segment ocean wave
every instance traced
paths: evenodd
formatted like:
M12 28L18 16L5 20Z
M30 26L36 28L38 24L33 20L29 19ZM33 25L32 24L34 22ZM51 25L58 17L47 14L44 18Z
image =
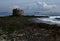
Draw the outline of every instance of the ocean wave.
M48 18L33 18L33 20L32 21L36 23L42 23L53 24L60 24L60 16L51 16Z

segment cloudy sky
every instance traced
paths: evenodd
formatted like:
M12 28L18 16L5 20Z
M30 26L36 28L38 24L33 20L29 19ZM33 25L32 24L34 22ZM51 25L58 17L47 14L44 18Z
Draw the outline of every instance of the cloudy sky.
M48 11L56 12L60 12L60 0L0 0L0 12L3 12L7 11L5 12L10 11L14 8L20 8L26 10L30 11L29 10L31 11L34 10L44 11L46 11L50 12Z

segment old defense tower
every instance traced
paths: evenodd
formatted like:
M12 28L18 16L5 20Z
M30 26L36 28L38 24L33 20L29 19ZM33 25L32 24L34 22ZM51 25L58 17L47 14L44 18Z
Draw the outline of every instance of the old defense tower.
M24 16L24 11L17 8L13 9L13 16Z

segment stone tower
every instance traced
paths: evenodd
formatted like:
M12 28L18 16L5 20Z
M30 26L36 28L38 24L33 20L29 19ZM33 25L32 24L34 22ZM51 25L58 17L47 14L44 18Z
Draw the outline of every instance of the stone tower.
M24 11L17 8L13 9L13 16L24 16Z

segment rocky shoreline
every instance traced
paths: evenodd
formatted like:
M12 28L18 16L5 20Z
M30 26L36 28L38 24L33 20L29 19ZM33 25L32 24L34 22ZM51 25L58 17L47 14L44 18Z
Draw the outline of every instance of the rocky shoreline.
M60 27L59 27L56 25L51 25L43 23L33 23L29 21L26 20L30 18L24 17L1 17L0 20L0 30L1 28L0 35L0 41L60 41Z

